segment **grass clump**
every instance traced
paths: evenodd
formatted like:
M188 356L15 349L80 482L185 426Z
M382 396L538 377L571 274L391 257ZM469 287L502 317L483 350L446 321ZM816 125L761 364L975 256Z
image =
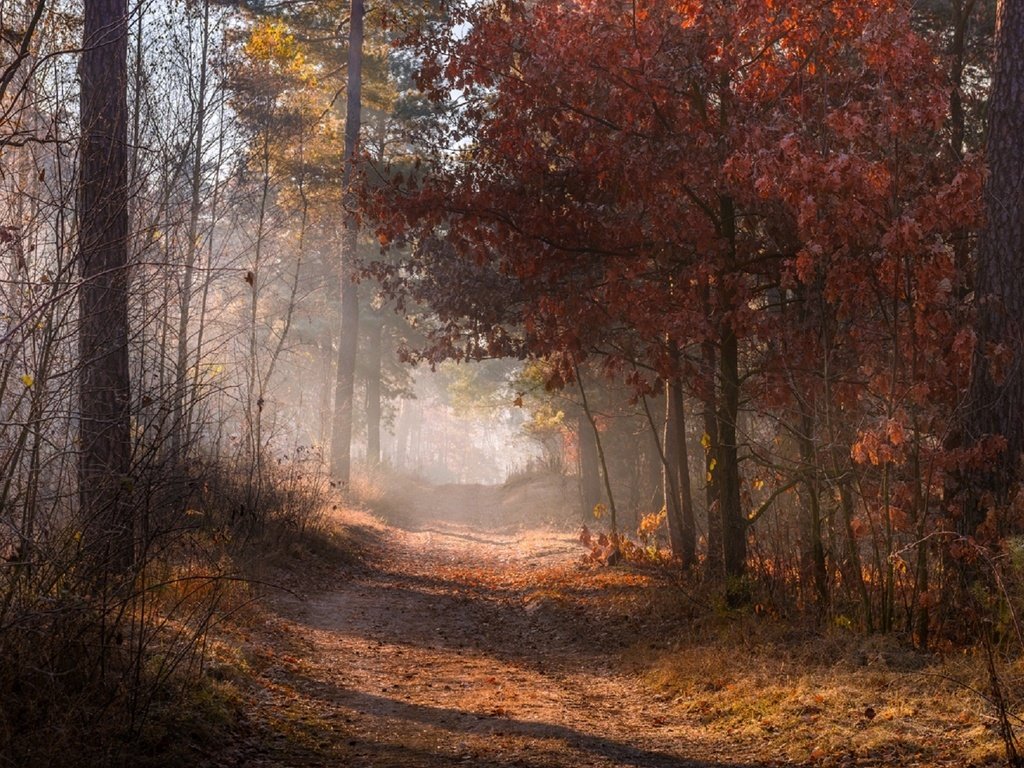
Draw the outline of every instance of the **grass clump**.
M1003 749L986 704L977 692L983 689L984 667L981 659L971 653L946 656L919 653L893 636L859 636L838 629L824 633L800 632L779 622L745 618L712 616L697 622L693 635L646 659L646 682L659 694L672 702L680 714L700 722L710 735L743 740L792 762L826 765L987 765L1000 761Z

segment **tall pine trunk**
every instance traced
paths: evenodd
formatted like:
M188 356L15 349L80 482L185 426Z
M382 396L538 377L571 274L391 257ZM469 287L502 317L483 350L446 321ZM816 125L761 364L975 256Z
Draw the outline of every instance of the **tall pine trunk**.
M81 136L77 216L79 257L82 281L79 297L80 499L87 544L102 558L102 566L115 570L126 569L132 562L133 522L129 500L131 447L128 336L128 235L127 4L126 0L85 0L83 47L80 64L81 94Z
M1005 501L1020 476L1019 462L1024 445L1024 276L1020 261L1024 250L1024 54L1024 0L1002 0L998 5L993 82L989 106L987 156L989 174L985 187L987 223L980 237L975 276L975 293L977 304L977 342L968 401L965 429L968 438L978 439L990 435L1002 435L1007 445L999 457L974 475L962 523L964 533L973 534L986 515L982 494L992 493L997 501Z
M347 107L345 127L345 154L343 178L345 217L342 248L341 283L341 325L338 354L337 377L331 451L331 474L340 484L348 484L351 474L351 441L352 437L354 384L359 328L358 292L353 273L358 241L358 219L356 213L356 196L353 184L353 170L361 126L361 81L364 9L363 0L352 0L350 17L347 86Z

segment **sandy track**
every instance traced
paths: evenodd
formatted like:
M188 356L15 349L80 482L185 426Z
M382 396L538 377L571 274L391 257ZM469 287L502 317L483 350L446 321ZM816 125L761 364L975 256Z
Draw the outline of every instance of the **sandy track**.
M609 569L595 571L578 565L582 551L572 535L543 529L503 533L459 522L434 521L388 530L366 568L345 577L336 587L306 600L288 599L275 602L276 649L262 675L263 689L251 717L262 737L258 745L233 758L254 766L304 765L405 766L641 767L756 765L742 744L708 743L698 728L673 716L669 702L655 700L619 657L647 631L629 610L606 611L610 600L635 588L645 577L627 574L621 589ZM489 489L459 489L460 498L443 501L463 509L499 502Z

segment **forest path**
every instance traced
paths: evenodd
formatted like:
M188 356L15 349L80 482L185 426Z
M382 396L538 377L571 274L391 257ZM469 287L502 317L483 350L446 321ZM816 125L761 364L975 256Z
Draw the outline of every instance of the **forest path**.
M263 688L250 718L262 736L259 746L242 757L250 766L335 765L387 768L433 766L517 766L533 768L719 766L766 765L752 760L753 745L708 742L697 723L678 721L668 701L652 698L622 654L645 637L645 620L638 606L655 575L581 564L583 550L572 534L549 529L498 530L481 525L487 511L503 503L502 490L483 486L449 486L426 491L412 504L449 513L396 527L380 527L366 565L327 591L304 600L291 598L274 601L274 642L261 677Z

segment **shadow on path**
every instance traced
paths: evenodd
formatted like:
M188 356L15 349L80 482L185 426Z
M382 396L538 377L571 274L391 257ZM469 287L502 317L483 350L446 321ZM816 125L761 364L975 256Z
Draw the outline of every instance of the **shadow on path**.
M690 759L592 734L561 724L526 720L464 711L459 709L406 702L357 690L342 688L332 683L306 676L296 676L295 684L305 695L315 697L321 707L335 710L343 708L365 716L382 719L388 724L392 738L401 736L403 725L427 726L454 734L486 735L494 739L526 739L535 743L553 739L562 743L552 751L560 754L554 758L557 762L536 761L538 757L526 752L507 754L496 762L494 757L486 758L484 762L468 762L473 765L557 766L563 768L574 763L565 761L564 749L632 768L769 768L772 764L764 763L710 762ZM363 746L386 751L396 748L405 749L405 745L383 742ZM437 765L446 755L420 751L430 765ZM468 763L464 754L459 760L464 766Z
M709 743L698 724L681 720L628 673L619 659L624 648L673 636L672 622L650 610L650 597L668 577L616 569L592 569L578 565L583 553L570 534L530 528L514 535L461 521L443 513L400 530L388 528L368 559L329 590L306 601L283 599L276 604L280 617L302 649L291 662L276 665L265 675L273 690L264 713L267 718L286 725L292 716L309 718L302 747L290 740L288 758L258 765L339 765L384 768L432 768L462 766L506 768L764 768L777 764L755 760L737 744ZM451 497L486 502L490 492L461 490Z

